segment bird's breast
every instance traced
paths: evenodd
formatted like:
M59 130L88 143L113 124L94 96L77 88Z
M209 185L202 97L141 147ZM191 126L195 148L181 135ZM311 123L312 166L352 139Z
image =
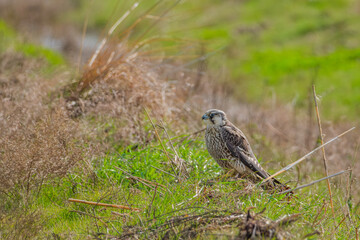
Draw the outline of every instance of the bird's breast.
M218 129L214 127L214 128L207 129L205 135L205 140L208 151L213 158L218 159L223 159L228 157L224 152L225 149L227 149L223 140L222 139L219 129Z

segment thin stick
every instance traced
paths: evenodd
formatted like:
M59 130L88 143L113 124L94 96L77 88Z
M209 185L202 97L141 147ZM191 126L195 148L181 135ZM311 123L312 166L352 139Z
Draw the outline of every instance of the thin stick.
M293 189L290 189L279 193L277 194L282 194L286 193L300 189L313 185L321 181L334 177L339 175L350 171L351 170L345 170L341 171L332 175L328 176L312 182L311 183L300 186Z
M317 223L312 225L314 227L315 227L321 223L324 219L324 218L326 215L328 207L328 204L325 205L324 213L321 218L322 219L319 219Z
M340 222L335 228L331 235L331 236L335 236L333 235L335 234L337 230L340 226L346 219L348 215L347 213L342 220Z
M173 143L172 143L169 135L165 127L164 126L163 122L161 121L160 120L161 125L160 126L164 131L169 141L172 148L175 153L176 156L180 159L180 158L176 150L173 145Z
M183 137L179 142L180 143L181 143L187 139L191 136L196 135L206 130L206 128L204 128L202 129L197 131L189 134Z
M160 171L173 177L176 178L176 176L170 173L163 170L152 165L149 165L152 167Z
M150 213L152 208L153 202L155 198L157 191L157 187L159 186L156 186L153 197L150 204L148 208L148 214L150 217Z
M119 216L132 218L134 218L129 215L130 214L124 213L120 213L115 211L111 211L111 214Z
M138 212L142 210L138 208L133 208L126 206L114 204L110 204L95 202L83 200L76 199L70 198L67 200L70 202L74 202L81 203L85 204L98 206L109 207L123 209L135 211L136 211Z
M167 187L163 185L156 182L155 183L145 179L135 176L132 175L126 171L116 166L113 166L117 169L122 171L128 175L130 177L140 181L143 182L147 183L155 187L160 186L164 188L165 188Z
M263 180L261 183L262 184L273 178L278 175L287 171L299 163L306 159L311 155L316 152L316 151L338 139L344 135L355 129L355 127L353 127L348 130L335 137L329 141L321 145L305 155L296 161L291 164L290 164L276 173Z
M177 175L175 169L173 167L174 164L176 167L176 165L172 160L168 154L168 153L165 148L157 131L155 125L152 120L146 108L144 108L145 111L154 129L156 136L162 147L166 156L168 159L173 165L172 164L171 166L175 175ZM180 180L179 177L178 180Z
M189 175L186 169L186 166L183 166L183 160L180 158L178 153L175 148L167 131L162 121L159 122L161 122L161 126L160 127L164 130L166 137L167 135L168 140L170 143L170 145L175 153L175 154L177 158L180 162L180 168L179 175L181 172L181 170L185 170L184 171L187 176Z
M322 144L324 144L323 133L322 129L320 116L318 107L316 91L315 90L315 85L312 85L313 93L314 100L316 113L318 126L320 135L321 143ZM327 179L327 184L329 192L330 202L330 204L333 216L334 222L335 220L335 215L333 201L332 197L332 193L329 179ZM327 178L328 175L327 158L326 159L325 149L323 146L321 149L322 151L324 167L325 173Z
M315 224L317 219L320 215L326 204L326 202L324 198L322 206L315 217L312 224L312 226L313 228Z
M107 227L109 226L99 217L92 215L88 213L76 210L72 210L69 212L73 212L88 216L99 220L100 221Z

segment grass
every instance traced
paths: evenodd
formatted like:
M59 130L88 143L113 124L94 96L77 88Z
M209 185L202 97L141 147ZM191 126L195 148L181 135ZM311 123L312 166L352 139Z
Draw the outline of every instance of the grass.
M221 169L208 155L202 139L195 138L184 142L174 142L181 158L185 159L188 168L189 178L180 182L176 177L170 175L175 175L160 145L153 143L147 146L131 146L108 155L95 161L93 165L93 174L85 176L80 169L71 173L67 177L54 179L45 183L39 192L25 208L29 211L37 211L46 221L42 222L41 238L53 236L70 239L81 239L90 234L101 237L102 234L120 237L127 226L137 226L143 229L154 229L158 225L175 216L185 214L203 214L211 210L235 212L246 212L249 208L254 212L259 212L265 208L264 216L270 219L275 220L287 215L300 214L301 218L287 228L293 238L298 239L315 231L321 232L323 240L331 237L334 230L336 239L355 239L355 228L347 222L334 229L341 221L348 207L351 220L357 222L358 206L353 206L351 200L347 203L344 191L336 184L334 188L336 215L335 224L332 218L327 197L327 189L325 184L314 185L305 191L300 192L289 202L282 196L271 194L260 189L246 190L247 183L240 181L236 182L224 180L216 182L213 186L205 186L206 181L219 175ZM68 203L67 198L73 198L91 201L125 205L143 209L138 213L125 210L97 207L82 204ZM130 174L152 182L164 185L164 187L147 185L133 179L116 168L121 168ZM21 202L8 197L7 206L3 211L10 212L17 208ZM152 231L144 231L140 236L144 238ZM206 233L215 238L215 233L209 230ZM164 218L163 214L179 211ZM233 226L232 234L237 234L236 226ZM3 237L7 237L7 231L3 229ZM177 231L183 230L183 226L178 226ZM163 236L165 232L160 232L158 237ZM199 235L202 239L206 235ZM326 208L322 207L325 201ZM162 169L165 173L156 169ZM172 150L168 147L170 154Z

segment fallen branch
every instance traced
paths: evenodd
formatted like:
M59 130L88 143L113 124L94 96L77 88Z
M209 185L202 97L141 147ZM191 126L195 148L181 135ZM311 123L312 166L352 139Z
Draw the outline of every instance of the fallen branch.
M138 211L137 212L141 211L141 209L135 208L133 208L126 206L114 204L110 204L95 202L83 200L69 198L68 201L71 202L81 203L85 204L98 206L109 207L123 209L134 211Z
M344 170L334 174L327 177L322 178L318 180L311 182L311 183L300 186L293 189L290 189L279 193L277 194L282 194L286 193L300 189L313 185L316 183L317 183L321 181L326 180L328 179L339 175L350 171L351 170Z
M290 169L307 158L318 150L324 147L334 141L338 139L349 132L355 129L355 127L350 128L350 129L335 137L329 141L321 145L305 155L301 158L285 167L276 173L263 180L260 184L260 185L275 177L284 172L289 170Z

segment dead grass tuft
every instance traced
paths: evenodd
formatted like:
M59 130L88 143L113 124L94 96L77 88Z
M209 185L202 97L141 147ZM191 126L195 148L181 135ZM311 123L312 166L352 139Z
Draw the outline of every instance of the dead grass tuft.
M186 106L189 100L189 93L194 84L188 74L180 71L175 71L175 67L166 62L166 57L156 60L142 52L137 50L127 42L123 42L116 44L113 42L106 44L100 51L92 65L85 68L82 77L78 83L77 87L67 99L66 109L68 110L70 117L75 118L82 116L96 118L105 125L109 125L110 119L116 121L111 121L110 125L116 129L116 133L113 137L115 142L148 142L148 132L144 132L144 125L149 124L145 121L144 108L150 109L151 115L159 119L166 119L173 123L183 123L190 118L189 111Z

